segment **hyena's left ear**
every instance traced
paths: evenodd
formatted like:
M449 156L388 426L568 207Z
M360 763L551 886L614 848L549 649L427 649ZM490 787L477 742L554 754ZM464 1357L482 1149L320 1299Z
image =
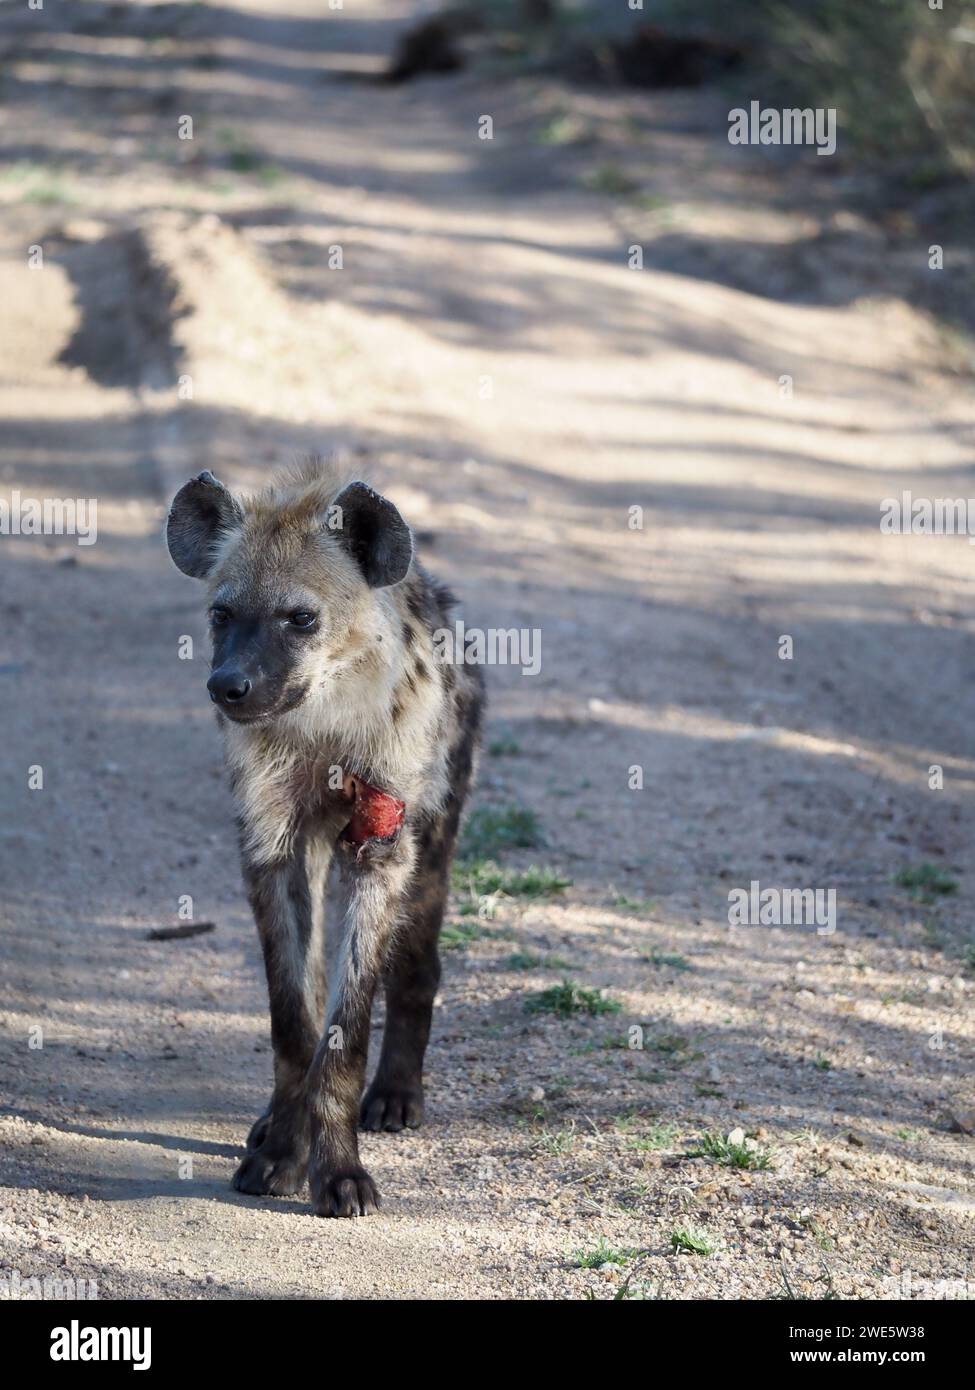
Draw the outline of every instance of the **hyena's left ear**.
M223 484L207 469L185 484L175 496L168 516L166 536L169 552L174 562L183 573L195 578L206 578L213 569L215 544L221 534L239 525L244 518L239 504Z
M359 566L369 586L379 588L396 584L407 575L413 555L413 543L410 528L392 503L360 480L349 484L334 500L332 509L341 509L336 515L338 532Z

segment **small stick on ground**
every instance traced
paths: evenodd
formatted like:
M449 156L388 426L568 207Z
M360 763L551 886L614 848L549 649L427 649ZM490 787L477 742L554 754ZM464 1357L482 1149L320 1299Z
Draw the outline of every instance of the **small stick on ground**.
M161 927L150 930L147 934L147 940L167 940L191 937L207 933L215 929L215 921L204 921L195 923L187 923L174 926Z

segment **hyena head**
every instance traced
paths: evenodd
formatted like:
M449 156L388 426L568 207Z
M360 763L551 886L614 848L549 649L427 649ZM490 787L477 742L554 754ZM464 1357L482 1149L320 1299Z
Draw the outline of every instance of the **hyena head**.
M171 558L183 573L208 581L213 658L207 689L223 715L236 723L268 723L303 704L311 692L320 692L354 667L365 676L382 640L376 609L376 591L400 582L411 568L413 545L410 530L393 504L360 481L339 489L329 475L316 471L297 475L253 498L239 500L207 470L184 485L174 499L167 523L167 542Z

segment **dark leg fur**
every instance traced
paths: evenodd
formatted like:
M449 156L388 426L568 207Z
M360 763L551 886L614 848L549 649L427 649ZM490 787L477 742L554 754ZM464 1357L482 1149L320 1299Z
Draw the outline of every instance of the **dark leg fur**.
M344 867L348 898L344 939L329 1002L326 1030L316 1053L309 1076L312 1147L308 1175L317 1214L324 1216L365 1216L379 1207L379 1192L359 1161L357 1125L367 1060L371 1008L375 989L387 960L399 910L413 867L415 851L411 833L405 829L393 854L385 850L378 860L349 854Z
M271 1102L248 1135L248 1152L235 1173L233 1185L243 1193L287 1195L298 1191L304 1184L310 1139L304 1080L320 1036L324 1014L325 970L323 903L323 875L327 865L327 851L318 846L299 843L292 858L282 864L258 867L244 865L244 875L263 950L267 977L274 1053L274 1090Z
M273 1110L273 1098L265 1110L254 1123L246 1138L246 1149L252 1149L257 1148L263 1143L268 1131Z
M396 1131L421 1125L423 1117L422 1065L431 1027L433 1004L441 973L437 945L446 901L452 840L448 840L446 820L440 819L421 835L416 872L409 888L402 929L385 973L386 1017L382 1050L376 1074L363 1102L360 1118L364 1129Z
M473 773L474 756L480 729L481 699L477 684L466 697L466 714L450 759L452 791L443 813L419 829L416 867L402 915L402 927L385 973L386 1017L382 1050L377 1070L361 1109L361 1126L368 1131L399 1131L421 1125L424 1111L422 1066L431 1028L433 1005L440 977L440 964L437 945L449 888L449 874L461 813Z

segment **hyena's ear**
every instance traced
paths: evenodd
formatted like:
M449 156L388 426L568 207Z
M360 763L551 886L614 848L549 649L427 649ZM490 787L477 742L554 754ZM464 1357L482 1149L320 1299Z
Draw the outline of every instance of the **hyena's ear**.
M368 585L379 588L396 584L407 575L413 555L413 543L410 529L395 506L360 480L349 484L334 500L332 507L337 522L336 529L359 566Z
M239 504L223 484L208 469L185 484L175 496L168 516L166 536L169 552L174 562L183 573L195 578L207 578L213 566L215 544L220 535L242 523L243 514Z

